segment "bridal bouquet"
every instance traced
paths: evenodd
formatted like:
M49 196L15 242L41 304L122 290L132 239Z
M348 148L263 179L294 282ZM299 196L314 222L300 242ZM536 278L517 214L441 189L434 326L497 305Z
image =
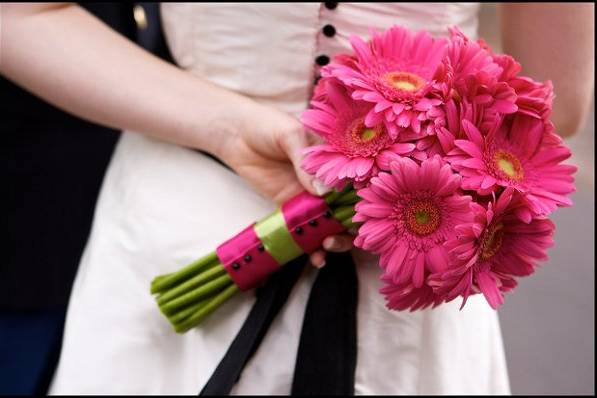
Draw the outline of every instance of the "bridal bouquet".
M150 287L162 311L179 333L189 330L236 292L253 288L290 260L317 249L325 237L350 228L358 228L354 245L379 256L387 308L411 311L431 307L462 297L462 308L471 294L483 294L491 307L497 308L504 302L504 294L516 287L518 278L532 274L540 261L547 260L546 249L553 245L554 224L547 218L558 206L570 206L576 167L561 163L572 155L556 133L550 119L553 95L551 82L540 83L519 74L522 68L511 56L493 53L483 40L473 41L453 27L448 38L433 38L428 32L413 32L396 25L382 33L373 31L369 42L352 36L353 54L341 54L323 68L310 105L301 118L303 123L323 139L323 143L306 149L303 168L335 190L321 199L304 192L285 203L278 211L240 232L213 252L177 272L155 278Z

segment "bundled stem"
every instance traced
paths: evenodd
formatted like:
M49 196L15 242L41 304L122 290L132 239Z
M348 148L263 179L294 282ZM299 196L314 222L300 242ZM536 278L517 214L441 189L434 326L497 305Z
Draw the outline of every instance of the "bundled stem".
M168 319L177 333L184 333L198 324L239 290L230 277L214 251L186 266L178 271L156 277L151 283L151 293L157 295L156 300L161 311ZM333 191L325 196L325 200L332 210L333 215L344 227L348 229L354 226L352 219L355 213L354 206L359 200L358 194L348 185L343 191Z
M189 275L193 275L211 264L219 261L215 252L212 252L205 256L188 265L182 269L174 273L155 278L151 287L151 293L154 294L164 290L176 284L182 280L186 279Z

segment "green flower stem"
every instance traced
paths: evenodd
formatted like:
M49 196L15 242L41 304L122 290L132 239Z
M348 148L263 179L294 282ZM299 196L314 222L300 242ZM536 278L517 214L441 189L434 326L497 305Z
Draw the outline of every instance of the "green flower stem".
M346 184L342 191L340 191L344 194L349 192L355 189L353 188L352 184Z
M333 212L333 216L337 219L341 221L342 221L348 218L352 218L355 214L354 205L350 205L346 206L340 206L334 209Z
M360 199L357 194L354 190L343 195L334 202L334 205L349 205L357 203Z
M334 217L347 229L353 228L356 224L352 222L352 217L355 215L354 206L361 198L357 194L356 190L347 187L342 191L333 191L326 195L326 202L332 209Z
M355 226L355 222L354 224L351 219L346 219L348 220L345 220L341 223L347 230Z
M220 263L219 266L206 269L193 277L179 284L168 289L162 294L158 296L157 301L159 305L164 304L173 299L213 279L226 273L226 271Z
M171 324L175 324L180 323L193 314L199 310L212 300L215 296L210 296L206 298L179 311L167 317Z
M183 295L160 306L160 308L164 314L169 315L173 314L176 310L191 304L209 295L213 292L230 284L233 283L227 272L225 274L204 284L200 287L184 294Z
M341 192L339 192L334 190L329 193L325 195L325 200L328 205L332 205L341 195Z
M200 323L202 319L203 319L214 311L224 302L234 295L239 289L234 283L225 289L221 292L207 304L192 315L180 323L174 325L176 333L183 333Z
M164 280L165 279L169 276L173 274L171 273L167 274L160 275L154 278L152 282L152 286L157 283Z
M326 202L328 205L332 205L338 200L342 197L347 194L350 194L350 192L354 191L351 185L347 184L342 191L333 190L325 195L324 198Z
M175 285L182 280L184 280L195 274L202 269L211 265L212 266L219 261L215 251L214 251L190 264L178 271L167 276L162 279L155 278L152 283L151 289L151 293L154 294L164 290Z

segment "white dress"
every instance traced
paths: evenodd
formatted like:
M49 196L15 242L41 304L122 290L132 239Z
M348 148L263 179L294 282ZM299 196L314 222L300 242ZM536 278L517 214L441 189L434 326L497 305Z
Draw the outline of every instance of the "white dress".
M108 170L98 202L92 232L72 291L60 361L50 393L57 394L198 394L236 335L255 299L252 293L238 294L203 322L202 326L182 335L175 334L149 294L150 282L154 276L172 271L206 253L250 223L273 211L274 205L256 193L236 175L200 153L124 131ZM368 38L370 26L383 29L397 23L413 29L427 29L435 35L445 35L449 25L458 25L468 36L476 37L478 4L340 3L334 10L317 3L255 4L162 4L162 19L168 43L179 66L215 83L298 116L308 104L316 68L315 57L349 51L348 36L353 33ZM481 296L472 297L462 312L458 300L435 309L411 313L388 311L379 292L379 270L375 258L355 250L359 285L356 394L510 394L509 384L498 317ZM250 360L232 394L289 394L300 331L310 287L318 270L308 267L271 327L256 355ZM320 33L324 24L334 25L337 33L331 38Z

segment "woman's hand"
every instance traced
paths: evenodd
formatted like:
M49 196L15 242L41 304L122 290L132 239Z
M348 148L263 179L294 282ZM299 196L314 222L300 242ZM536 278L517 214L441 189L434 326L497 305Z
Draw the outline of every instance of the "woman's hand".
M312 177L301 168L302 150L314 141L303 128L300 122L293 117L276 109L255 103L242 110L237 109L238 125L234 132L221 139L214 148L214 154L233 169L261 194L280 204L305 189L313 194L320 195L324 193ZM339 252L351 250L353 237L346 234L326 238L323 243L324 250ZM325 264L325 252L321 250L311 254L310 258L313 265L320 267Z
M258 192L280 204L294 195L305 189L316 194L313 184L313 178L300 168L301 150L309 145L308 138L299 121L289 115L275 109L257 104L238 113L240 123L224 138L217 143L219 147L215 148L215 154L255 188ZM248 113L245 118L242 113Z

